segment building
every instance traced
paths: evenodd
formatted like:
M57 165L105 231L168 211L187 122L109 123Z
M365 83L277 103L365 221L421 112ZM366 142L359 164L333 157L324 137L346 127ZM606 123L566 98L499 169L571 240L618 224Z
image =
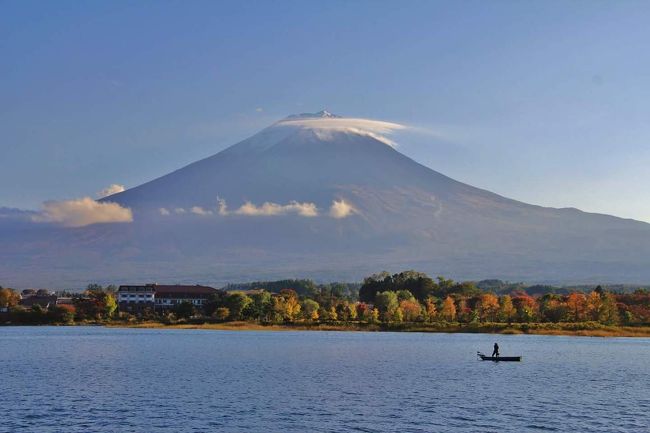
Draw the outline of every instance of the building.
M57 303L57 296L52 294L35 294L27 297L23 297L18 304L28 309L32 309L37 305L43 309L48 309L54 307Z
M135 312L144 310L148 308L159 311L172 308L181 303L186 302L190 303L199 309L211 296L219 291L212 287L197 285L169 285L147 284L145 285L123 285L118 288L118 304L121 311Z
M155 308L158 310L163 310L168 308L172 308L176 305L185 302L190 303L199 308L208 300L210 296L218 292L218 290L212 287L197 285L192 286L184 285L155 285Z
M153 309L154 305L155 284L148 284L146 285L121 285L118 289L117 300L120 311L131 312L137 312L148 308Z

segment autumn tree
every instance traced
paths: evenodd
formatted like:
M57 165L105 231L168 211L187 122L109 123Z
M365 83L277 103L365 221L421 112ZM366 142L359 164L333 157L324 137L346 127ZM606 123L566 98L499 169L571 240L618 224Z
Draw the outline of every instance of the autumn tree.
M402 300L399 304L399 308L401 309L403 316L403 320L407 322L412 322L417 321L420 317L422 310L422 308L418 301L414 298L410 298L412 299Z
M599 321L600 310L602 303L602 301L600 293L596 291L592 291L587 298L586 305L586 313L589 320L594 321Z
M453 298L447 296L444 301L441 309L440 316L442 319L450 322L455 320L456 316L456 307Z
M557 323L566 320L568 313L568 307L561 296L553 294L545 294L540 300L540 314L544 320Z
M516 310L513 304L512 299L510 295L505 295L500 298L499 303L499 312L498 316L500 321L509 323L513 320L515 313L516 315Z
M19 304L20 299L20 295L12 289L8 288L0 288L0 308L10 308L15 306Z
M231 314L230 310L226 307L217 307L213 314L213 317L221 321L225 321L229 318Z
M497 316L500 307L499 300L496 295L490 293L486 293L482 295L481 294L479 303L480 319L483 321L487 321L491 322L496 321Z
M293 321L297 319L301 310L301 306L297 294L294 290L290 289L284 289L280 291L280 297L284 298L284 319L289 321Z
M105 290L102 286L95 284L89 284L83 296L77 297L73 300L76 310L78 316L83 319L94 319L99 320L111 318L117 308L117 303L113 292L109 290Z
M305 299L302 303L302 308L303 316L308 320L318 321L319 317L318 311L320 307L318 303L311 299Z
M428 297L425 304L426 315L427 321L434 321L437 315L437 309L436 302L434 298Z
M535 321L537 317L538 305L536 299L531 296L524 293L520 293L515 297L513 299L513 304L516 310L516 315L519 322L524 322L526 323Z
M582 293L575 292L568 295L566 303L568 310L568 319L574 322L584 321L587 315L587 300L586 296Z

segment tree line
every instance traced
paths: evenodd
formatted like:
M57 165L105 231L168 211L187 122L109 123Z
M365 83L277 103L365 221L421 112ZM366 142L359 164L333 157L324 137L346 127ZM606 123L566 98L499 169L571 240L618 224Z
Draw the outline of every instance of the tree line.
M546 292L542 295L531 295L518 286L505 294L482 290L475 282L458 282L442 277L434 279L423 273L411 271L392 274L384 272L367 277L360 285L347 285L339 283L318 285L308 280L284 280L280 282L252 283L243 290L219 290L200 307L189 303L181 303L162 313L145 309L136 313L119 312L115 299L115 286L90 285L84 293L75 297L71 305L57 306L47 311L35 307L29 310L17 306L19 296L10 289L0 289L0 308L8 306L15 321L33 323L122 320L155 320L167 322L196 319L220 322L235 321L250 321L273 324L309 322L314 323L352 322L367 323L526 323L595 322L606 325L646 325L650 323L650 293L643 288L631 293L615 293L599 286L589 292L569 291L564 294ZM294 281L298 290L292 287Z

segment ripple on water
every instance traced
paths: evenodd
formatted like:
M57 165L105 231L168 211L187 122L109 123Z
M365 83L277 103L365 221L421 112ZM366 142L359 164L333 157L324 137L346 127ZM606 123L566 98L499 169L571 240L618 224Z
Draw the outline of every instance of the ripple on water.
M504 353L525 354L523 363L490 363L475 361L475 350L489 350L496 337L491 335L300 332L214 332L41 327L37 328L0 328L0 364L2 368L2 389L0 393L0 433L78 433L277 432L460 432L493 431L505 432L548 431L600 432L605 431L638 432L648 430L650 402L648 398L650 339L601 339L533 336L497 336Z

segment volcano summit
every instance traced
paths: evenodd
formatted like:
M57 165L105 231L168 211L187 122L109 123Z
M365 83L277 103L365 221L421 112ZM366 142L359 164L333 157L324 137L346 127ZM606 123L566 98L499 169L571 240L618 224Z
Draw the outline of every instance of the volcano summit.
M525 204L454 180L420 164L397 151L389 134L403 125L372 120L343 118L324 111L314 114L293 115L216 154L144 184L101 199L96 205L112 204L132 211L132 222L93 224L68 229L52 223L28 223L23 216L4 219L0 276L19 286L28 275L32 284L80 284L89 280L122 280L218 283L235 280L305 276L326 280L351 280L384 269L391 271L408 268L463 279L498 278L531 281L566 282L650 282L650 224L571 209L556 209Z

